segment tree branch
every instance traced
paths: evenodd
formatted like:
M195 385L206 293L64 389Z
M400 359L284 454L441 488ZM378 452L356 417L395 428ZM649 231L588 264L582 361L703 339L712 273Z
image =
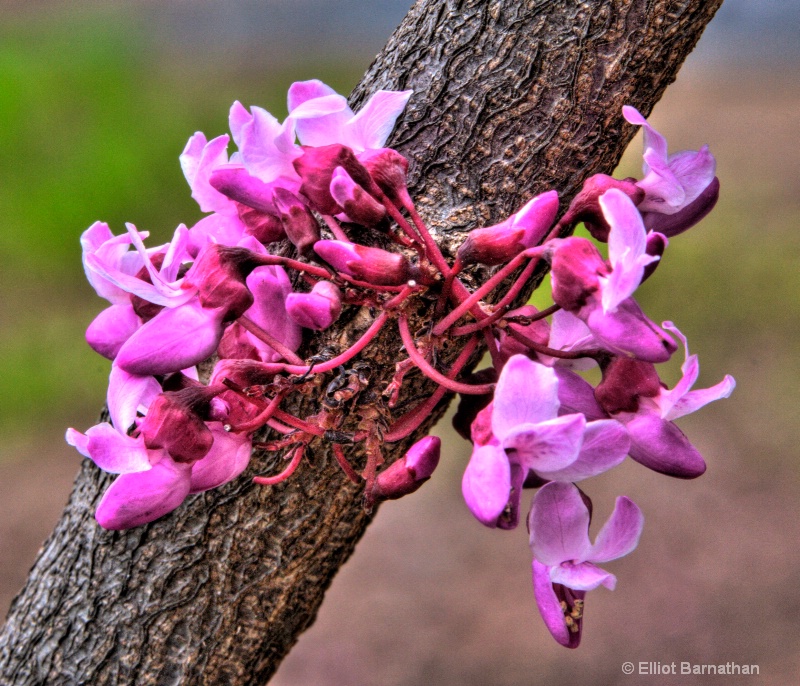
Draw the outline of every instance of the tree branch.
M13 604L0 643L0 681L17 684L62 684L261 683L269 679L300 633L312 623L326 588L371 520L361 507L360 488L347 479L329 452L318 449L290 480L273 487L258 487L245 476L218 490L189 499L178 511L148 526L124 532L105 532L94 523L93 512L111 478L84 461L63 517L41 551L25 587ZM566 202L589 174L612 171L634 131L621 118L622 103L649 113L722 1L698 3L687 0L422 0L414 6L352 95L356 105L377 88L413 88L415 93L391 143L412 160L410 180L417 206L451 253L473 226L496 222L534 194L555 187ZM400 354L396 329L389 328L367 352L378 384L390 380ZM333 331L317 336L308 350L325 343L355 340L371 323L366 312L360 311ZM283 462L273 454L255 455L248 475L279 472ZM407 395L430 395L431 384L417 374ZM392 447L390 460L402 454L409 442ZM444 409L442 404L422 429L427 430Z

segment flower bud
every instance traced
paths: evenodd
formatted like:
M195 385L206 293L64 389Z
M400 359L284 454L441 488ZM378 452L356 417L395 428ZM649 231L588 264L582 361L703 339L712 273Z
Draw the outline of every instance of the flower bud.
M458 251L458 257L463 265L468 265L478 263L490 266L505 263L524 250L536 246L542 239L553 224L558 208L558 194L554 191L549 191L534 198L518 211L499 224L489 227L472 230Z
M242 204L238 204L237 209L239 218L246 228L246 233L253 236L261 243L266 244L284 239L286 235L283 224L277 214L262 212Z
M344 168L355 183L366 189L373 183L367 169L362 166L351 149L342 145L335 144L317 147L303 147L303 155L292 162L302 181L300 191L320 213L330 215L338 213L342 209L331 194L331 183L334 171L338 167Z
M308 208L296 195L285 189L277 188L275 192L275 204L287 236L301 254L307 255L313 246L320 238L320 226Z
M314 247L315 252L337 270L351 277L371 284L394 286L405 284L412 277L413 271L412 266L404 256L379 249L336 240L320 240Z
M609 414L614 414L620 412L637 412L639 408L639 398L644 397L655 397L660 393L662 386L654 365L651 363L625 357L614 357L603 369L602 381L595 387L594 395L601 407Z
M435 436L427 436L414 444L402 458L377 475L373 489L372 496L376 501L392 499L397 499L418 490L424 482L428 480L438 464L440 456L441 439Z
M274 185L266 183L251 175L242 167L229 165L217 168L210 176L210 184L218 191L236 202L264 213L275 214L275 207L273 201Z
M645 198L645 192L631 179L619 180L603 174L595 174L585 181L581 190L573 199L562 221L565 224L572 224L583 221L587 229L596 240L607 243L610 227L604 216L599 204L599 198L607 191L613 188L621 190L637 205Z
M552 266L551 270L552 294L554 302L569 312L574 312L582 308L588 300L600 288L599 277L610 274L610 269L594 245L585 238L571 237L557 242L552 254Z
M148 449L166 449L176 462L194 462L204 457L210 450L214 440L211 431L199 415L197 410L207 412L210 397L207 387L191 388L180 391L162 393L153 400L140 427L141 434Z
M384 149L368 150L358 155L358 160L367 170L377 185L390 199L398 201L409 200L407 188L407 180L408 160L396 151L390 148L382 148Z
M341 290L331 282L321 281L314 285L311 293L290 293L286 299L286 310L290 317L302 327L314 330L321 330L327 328L337 320L341 312L342 306Z
M384 207L357 184L352 179L342 167L337 167L334 171L330 187L330 193L334 199L352 221L367 227L375 227L386 218L386 211Z

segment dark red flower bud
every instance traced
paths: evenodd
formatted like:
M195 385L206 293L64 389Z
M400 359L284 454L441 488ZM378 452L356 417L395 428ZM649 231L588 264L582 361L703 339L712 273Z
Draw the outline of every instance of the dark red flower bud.
M186 276L186 284L197 286L201 304L205 309L226 308L225 320L235 320L253 304L253 297L246 285L245 280L252 270L261 265L257 254L245 248L226 246L219 244L209 244L202 252Z
M405 200L410 201L407 190L407 180L408 160L396 151L390 148L384 148L375 150L369 150L359 154L358 159L367 170L379 188L392 200L399 201L401 205L405 205Z
M596 248L589 240L579 237L571 237L557 242L552 254L551 265L552 296L555 303L571 313L581 309L587 301L599 288L598 277L610 274L610 269Z
M413 445L404 456L382 472L378 474L373 487L372 497L377 501L400 498L419 489L424 482L428 480L438 464L440 456L441 440L436 436L427 436Z
M140 427L140 432L148 449L166 449L176 462L194 462L204 457L209 451L213 443L213 434L197 412L207 413L212 394L205 388L189 388L181 391L162 393L152 402Z
M292 162L302 181L300 191L320 213L330 215L339 213L343 210L331 195L330 188L334 170L340 166L347 172L354 182L364 188L369 189L373 182L367 169L360 163L351 149L343 145L335 144L318 147L303 147L303 154Z
M308 255L312 247L320 238L320 228L318 222L303 201L288 190L276 187L274 199L276 207L286 235L302 255Z
M386 285L393 286L406 284L413 277L414 271L410 262L402 255L384 250L336 240L321 240L316 243L314 249L319 256L339 271L353 278L375 285Z
M366 192L364 188L355 183L342 167L337 167L334 171L330 188L331 195L352 221L367 227L374 227L383 222L386 216L386 208Z
M583 221L587 229L596 240L607 243L610 227L605 219L599 204L599 199L608 189L615 188L621 190L637 205L644 200L645 192L635 184L635 180L631 179L618 180L603 174L595 174L585 181L581 190L573 199L562 221L563 224L572 224Z
M605 411L610 414L621 412L637 412L639 408L639 398L644 397L656 397L663 388L655 368L652 363L625 357L615 357L604 366L602 380L595 389L595 396L598 402Z

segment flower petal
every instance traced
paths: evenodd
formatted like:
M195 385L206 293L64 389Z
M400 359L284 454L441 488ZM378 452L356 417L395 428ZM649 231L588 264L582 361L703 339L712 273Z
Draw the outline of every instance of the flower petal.
M96 511L95 516L99 524L105 529L114 530L128 529L149 523L167 514L179 506L189 493L191 465L175 463L168 455L147 471L122 475L116 479L106 491Z
M178 307L165 309L136 331L121 348L115 361L119 367L132 374L151 376L174 372L197 364L210 356L218 345L223 332L222 319L224 315L224 308L208 309L201 307L198 301Z
M521 424L509 431L501 443L506 452L513 453L513 460L527 468L537 472L544 471L552 472L566 468L576 460L582 445L586 421L582 414L571 414L535 424Z
M618 558L628 554L636 548L644 526L644 517L639 507L624 495L616 499L615 507L611 515L598 534L589 557L591 562L604 562Z
M466 503L473 515L483 524L493 528L497 526L497 521L508 503L511 486L510 466L506 455L497 445L487 445L474 449L462 480L462 491Z
M561 469L553 471L536 470L540 477L550 481L573 482L585 479L607 471L621 463L625 458L630 448L630 437L625 427L619 422L612 420L602 420L588 423L583 437L583 444L576 460L569 465Z
M558 378L553 370L543 365L532 361L523 355L516 355L511 357L503 368L496 386L492 416L492 425L494 433L501 440L519 424L535 423L552 419L557 415L559 405L558 396Z
M629 453L634 460L655 471L679 478L695 478L705 473L706 467L704 459L675 424L665 420L654 414L641 414L626 422L626 426L631 437L631 447Z
M107 399L110 417L115 428L122 433L127 433L137 417L137 412L140 407L147 408L151 403L162 391L160 384L153 376L142 376L131 374L116 365L112 365L109 380Z
M366 149L375 149L382 148L395 125L397 119L405 107L413 91L393 91L379 90L371 96L362 109L347 123L346 130L347 140L343 141L356 152L360 152Z
M215 488L234 479L242 473L249 464L252 448L252 441L247 435L226 432L221 422L209 422L208 426L214 437L213 445L205 457L194 463L191 470L190 494L198 493Z
M577 647L580 637L580 632L571 633L566 625L563 611L550 578L550 568L534 559L532 565L532 576L534 595L540 614L546 626L555 640L560 644L566 647L573 648Z
M571 484L555 482L550 482L543 486L535 495L529 517L530 545L534 558L546 565L555 566L567 561L584 561L591 550L588 534L590 515L577 487Z
M602 569L588 562L572 564L567 563L550 568L550 578L552 582L561 584L571 589L586 591L592 590L603 584L612 591L616 584L616 577Z
M151 465L163 457L159 451L147 451L142 440L132 438L117 431L109 423L101 423L90 428L86 433L88 440L85 446L89 456L100 469L112 473L132 473L144 471L151 469Z

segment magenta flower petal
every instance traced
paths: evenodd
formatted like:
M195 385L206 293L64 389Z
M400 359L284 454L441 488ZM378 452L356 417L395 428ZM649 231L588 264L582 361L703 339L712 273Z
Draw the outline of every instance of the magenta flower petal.
M606 277L601 277L602 287L602 304L605 312L613 312L620 303L632 295L641 282L645 267L660 258L646 254L646 233L641 216L630 198L620 190L612 188L600 197L599 202L605 219L611 228L608 236L609 256L612 272Z
M616 499L615 507L611 515L598 534L589 557L590 561L599 563L613 560L628 554L637 547L644 524L644 517L639 507L624 495Z
M106 278L102 272L98 270L96 265L102 265L104 270L124 271L131 275L140 269L141 262L134 264L128 257L131 240L128 235L114 236L105 222L96 222L81 234L82 258L85 272L87 279L99 296L116 305L129 303L130 299L127 291ZM132 260L137 261L135 255Z
M558 396L558 380L554 371L546 366L532 361L523 355L515 355L508 360L501 373L495 389L494 404L492 415L492 425L494 433L501 439L520 424L535 423L552 419L556 417L559 405Z
M640 360L654 363L667 361L677 347L669 335L647 318L633 298L629 298L619 304L616 312L604 313L597 302L583 308L579 314L584 320L596 338L611 351L634 357Z
M286 311L291 318L302 327L314 330L322 330L328 327L339 318L342 308L342 298L340 289L332 283L327 281L321 281L314 285L311 293L291 293L287 295L285 303Z
M112 305L99 313L89 326L85 334L87 342L94 351L108 359L113 360L126 340L142 325L141 319L136 314L128 298L127 304Z
M191 465L175 463L169 456L166 456L149 470L144 472L124 474L117 478L106 491L95 513L96 520L104 529L119 530L137 527L153 521L167 514L179 506L189 493L191 469Z
M222 422L209 422L208 426L213 436L214 442L209 452L201 459L193 464L191 469L190 494L198 493L215 488L232 480L241 474L248 466L252 450L252 440L247 435L228 432L223 429Z
M705 473L706 465L702 457L676 425L653 414L641 414L626 422L626 427L631 437L630 455L634 460L655 471L679 478L695 478Z
M495 527L509 499L511 484L510 466L504 451L496 445L487 445L474 449L462 480L462 491L466 504L475 517L486 526Z
M603 473L620 464L625 458L629 450L631 441L626 428L619 422L612 420L601 420L587 423L583 438L583 444L577 457L572 463L561 469L550 471L537 469L537 474L542 478L550 481L575 482Z
M219 212L227 214L235 213L235 207L231 200L212 187L209 181L210 176L218 166L228 164L227 148L230 138L226 135L222 135L208 142L202 132L197 132L189 140L180 158L181 167L192 191L192 196L197 202L202 212Z
M564 612L550 577L550 568L534 559L532 565L532 572L534 596L540 613L544 622L554 639L560 644L569 648L576 648L580 641L580 631L571 632L566 625ZM579 599L583 599L583 591L575 594ZM578 620L579 628L582 620Z
M572 414L534 424L520 424L509 431L503 439L502 446L514 461L526 468L538 472L544 471L553 472L569 467L577 458L583 442L586 420L582 414Z
M602 569L588 562L576 564L565 563L551 568L550 573L551 581L575 590L588 591L596 588L601 585L613 590L616 584L616 577Z
M114 363L129 373L144 376L165 374L193 366L207 358L215 351L223 332L222 320L225 313L224 308L205 309L197 301L178 307L165 309L135 332L121 348Z
M75 447L83 454L91 459L99 467L105 471L112 473L130 473L150 470L152 462L157 462L163 455L151 453L146 449L142 440L132 438L117 431L109 423L102 423L89 428L84 436L72 429L67 432L67 442Z
M357 152L367 149L377 149L382 148L395 125L397 119L404 109L413 91L391 91L379 90L371 96L364 106L348 123L346 129L347 138L344 142Z
M558 398L560 403L559 414L565 414L582 413L589 420L606 419L607 415L596 400L593 387L583 378L569 369L556 366L554 370L558 378Z
M138 410L147 408L162 390L160 385L153 376L140 376L128 373L116 365L112 365L107 396L107 402L111 419L114 426L120 433L126 433L135 422Z
M551 566L560 565L563 561L573 560L584 561L591 550L588 534L590 515L577 488L571 484L555 482L550 482L542 487L535 495L529 517L530 543L534 557L544 564Z
M254 269L245 281L254 298L253 305L244 313L253 321L268 332L292 351L297 351L302 341L302 331L300 325L290 316L286 308L287 298L292 292L288 276L282 267L269 265ZM282 359L280 354L248 332L247 338L259 352L260 359L265 362L273 362Z

